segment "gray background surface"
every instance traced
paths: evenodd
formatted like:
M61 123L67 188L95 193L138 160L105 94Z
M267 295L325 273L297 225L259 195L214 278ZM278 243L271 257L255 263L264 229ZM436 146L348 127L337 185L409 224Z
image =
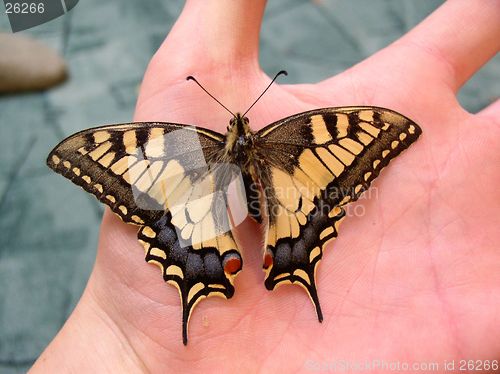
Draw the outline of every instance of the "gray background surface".
M102 209L95 199L45 167L45 158L52 147L70 133L98 124L130 121L132 117L138 86L149 60L162 41L182 9L183 2L159 0L86 0L80 2L69 14L25 32L44 41L63 54L69 65L71 78L64 84L47 92L0 97L0 373L25 372L61 327L79 299L93 264ZM261 63L269 75L285 67L289 73L287 83L316 81L343 70L395 40L440 5L440 0L411 1L333 0L327 1L271 0L266 11L261 39ZM460 100L469 111L476 111L491 102L500 91L500 62L498 55L461 90ZM0 5L0 30L11 31Z

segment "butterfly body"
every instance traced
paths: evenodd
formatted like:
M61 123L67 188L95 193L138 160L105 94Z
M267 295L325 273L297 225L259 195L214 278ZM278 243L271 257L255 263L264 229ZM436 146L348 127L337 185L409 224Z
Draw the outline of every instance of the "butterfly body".
M231 119L225 139L225 154L229 161L239 166L241 170L250 174L254 182L257 182L258 175L256 171L256 163L257 161L254 144L255 140L255 134L250 128L248 118L243 116L239 113L236 113L235 117Z
M287 117L255 132L250 129L248 118L237 113L232 119L225 136L207 129L180 124L155 122L112 125L82 131L62 141L49 155L47 162L50 167L94 195L127 223L139 226L138 238L145 250L147 261L158 266L165 281L179 289L183 313L183 342L187 343L188 322L194 307L203 298L211 296L232 297L234 293L234 278L243 266L243 260L232 232L239 222L231 210L228 201L229 186L235 186L249 215L266 226L263 259L266 288L270 290L287 283L300 285L306 290L316 309L318 320L323 319L316 287L316 270L326 244L337 236L338 225L345 215L344 206L358 198L390 161L415 141L421 133L419 126L406 117L389 109L374 107L341 107L317 109Z

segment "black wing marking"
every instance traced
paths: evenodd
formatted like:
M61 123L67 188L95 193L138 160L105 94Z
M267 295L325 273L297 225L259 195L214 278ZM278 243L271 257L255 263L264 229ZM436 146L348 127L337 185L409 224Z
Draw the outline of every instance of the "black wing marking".
M266 273L265 286L271 290L282 284L295 282L306 289L315 306L320 322L322 315L315 283L315 273L326 243L336 237L338 225L345 214L342 206L357 199L390 161L413 143L421 133L421 129L414 122L400 114L387 109L374 107L340 107L314 110L289 117L270 125L258 132L257 148L261 159L267 160L261 167L261 181L265 187L269 216L269 224L267 236L267 247L264 257L264 269Z

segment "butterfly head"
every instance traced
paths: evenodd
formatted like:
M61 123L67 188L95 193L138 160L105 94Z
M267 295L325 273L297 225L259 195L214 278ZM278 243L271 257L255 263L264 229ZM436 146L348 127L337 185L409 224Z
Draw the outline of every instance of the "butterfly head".
M230 125L228 127L228 132L235 132L237 136L242 136L248 135L251 133L249 125L249 119L238 112L234 116L230 121Z

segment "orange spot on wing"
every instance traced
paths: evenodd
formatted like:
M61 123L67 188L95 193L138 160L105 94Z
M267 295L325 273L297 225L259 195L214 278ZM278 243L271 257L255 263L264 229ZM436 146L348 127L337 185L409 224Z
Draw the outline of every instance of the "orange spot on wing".
M273 263L273 256L271 252L270 251L266 251L266 253L264 257L264 263L263 265L264 269L268 269Z
M224 270L225 272L230 274L234 274L241 270L242 264L241 259L236 255L230 255L229 257L225 259L224 264Z

